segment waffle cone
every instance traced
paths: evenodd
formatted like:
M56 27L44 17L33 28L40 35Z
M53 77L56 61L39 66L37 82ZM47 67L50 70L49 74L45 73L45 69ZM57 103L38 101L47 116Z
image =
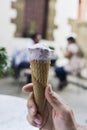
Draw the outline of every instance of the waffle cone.
M47 86L48 74L49 70L50 62L46 63L48 62L40 61L31 61L30 65L31 64L32 79L33 85L35 87L33 87L35 102L36 103L38 110L38 111L42 116L43 113L46 101L45 96L45 87Z

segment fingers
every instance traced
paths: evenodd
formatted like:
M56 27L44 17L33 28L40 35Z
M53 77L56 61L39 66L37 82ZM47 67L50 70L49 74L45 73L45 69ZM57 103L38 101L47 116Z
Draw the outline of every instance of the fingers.
M34 84L30 83L28 84L24 86L23 85L22 91L25 92L32 92L33 90L33 85Z
M54 92L53 91L50 85L46 87L45 94L47 100L50 104L55 110L58 110L59 107L63 105L63 102L61 98Z
M42 126L42 117L41 119L40 115L36 115L38 116L32 118L28 113L27 118L28 122L32 125L36 127L41 128Z
M27 103L28 113L27 119L29 123L30 121L30 124L39 128L41 127L42 121L42 117L37 113L37 109L36 105L34 101L34 97L33 93L30 93L29 96Z
M34 101L34 98L33 93L30 93L28 98L27 105L28 111L31 116L35 116L37 113L37 109L36 105Z
M30 124L36 127L41 128L42 124L42 118L37 112L37 108L34 100L33 89L33 84L31 83L29 84L28 84L24 86L23 85L22 91L25 92L31 92L29 95L27 102L27 106L28 112L27 119Z
M36 127L37 127L37 124L33 121L32 117L31 119L29 115L27 115L27 121L32 125Z

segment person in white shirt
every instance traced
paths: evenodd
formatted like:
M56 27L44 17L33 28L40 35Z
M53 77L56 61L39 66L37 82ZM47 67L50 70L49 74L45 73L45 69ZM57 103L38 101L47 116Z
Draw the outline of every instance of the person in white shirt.
M68 46L67 45L67 50L64 56L69 60L67 61L69 61L67 65L61 67L57 67L55 68L56 76L59 78L60 82L58 88L60 90L61 90L66 86L68 82L67 81L67 74L72 73L78 73L80 69L81 70L82 69L84 65L81 57L82 53L79 47L76 42L75 38L71 37L68 37L70 38L67 38Z
M34 33L36 34L32 34L30 38L31 38L30 41L31 42L28 42L25 46L25 48L20 51L19 51L14 55L13 62L14 60L13 65L12 69L13 67L15 74L14 76L16 79L19 78L20 74L20 71L23 69L29 68L30 64L29 63L29 51L28 50L29 46L31 46L40 42L41 38L42 37L40 33ZM27 82L31 82L29 81L28 80L30 80L30 79L29 77L28 79Z

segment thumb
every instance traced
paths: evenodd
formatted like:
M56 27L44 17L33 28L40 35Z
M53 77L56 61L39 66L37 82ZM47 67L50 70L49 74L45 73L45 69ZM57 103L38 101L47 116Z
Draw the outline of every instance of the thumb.
M50 105L56 110L58 110L58 109L61 104L61 102L59 98L61 97L57 97L59 96L52 90L51 86L47 86L45 92L45 96Z
M23 86L22 91L25 92L32 92L33 90L33 84L32 83L28 83L30 84L25 84L27 85Z

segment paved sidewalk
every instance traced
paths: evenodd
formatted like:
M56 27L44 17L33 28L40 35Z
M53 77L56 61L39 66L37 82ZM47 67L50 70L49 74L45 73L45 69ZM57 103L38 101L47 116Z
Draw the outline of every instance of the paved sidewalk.
M0 94L10 95L19 97L23 98L27 98L28 94L26 94L22 92L22 88L24 84L22 83L19 84L19 82L10 77L6 78L0 79Z
M56 78L53 79L52 77L52 83L51 81L52 85L56 84L55 85L53 88L67 103L71 106L75 114L77 121L79 121L79 123L83 124L87 124L87 100L86 102L87 96L87 90L85 90L74 85L70 84L62 91L61 92L57 91L57 84L58 82ZM25 94L22 92L22 88L23 84L20 84L15 81L15 80L10 77L2 79L0 79L0 94L9 95L15 96L27 99L28 95L29 94Z

